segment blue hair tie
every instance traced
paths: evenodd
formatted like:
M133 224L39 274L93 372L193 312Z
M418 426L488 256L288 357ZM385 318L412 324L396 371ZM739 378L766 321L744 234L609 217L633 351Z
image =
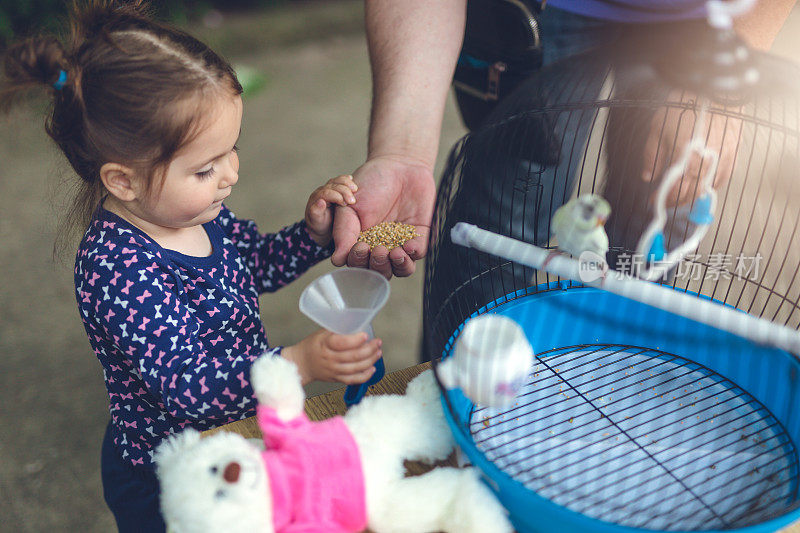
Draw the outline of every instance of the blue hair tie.
M66 84L67 78L67 72L64 70L60 70L59 75L57 80L54 84L53 82L53 87L55 90L59 90L63 89L64 85Z

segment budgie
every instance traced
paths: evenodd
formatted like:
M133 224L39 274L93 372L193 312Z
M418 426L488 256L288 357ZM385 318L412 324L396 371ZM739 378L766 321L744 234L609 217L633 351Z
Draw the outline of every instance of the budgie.
M585 194L571 200L557 209L552 219L551 227L552 233L556 238L559 250L569 253L577 259L583 252L590 251L605 259L609 246L608 237L603 226L610 215L611 209L609 203L602 197L592 194Z

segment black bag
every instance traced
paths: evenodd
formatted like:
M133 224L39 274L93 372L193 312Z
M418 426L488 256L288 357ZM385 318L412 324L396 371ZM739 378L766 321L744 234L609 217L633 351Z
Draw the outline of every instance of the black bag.
M453 80L457 101L465 126L471 130L479 126L498 101L510 93L521 82L541 66L542 56L538 20L538 2L532 2L533 8L520 0L468 0L467 5L467 15L464 41Z

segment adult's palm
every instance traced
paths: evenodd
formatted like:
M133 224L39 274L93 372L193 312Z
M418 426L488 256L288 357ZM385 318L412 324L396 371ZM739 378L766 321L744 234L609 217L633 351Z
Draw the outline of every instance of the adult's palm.
M371 159L366 162L352 174L358 187L355 204L336 208L333 231L335 246L332 262L338 266L366 267L378 271L389 279L393 274L401 277L413 274L416 267L414 262L426 256L428 238L435 199L435 187L432 170L419 162L405 160L401 158L385 156ZM419 235L403 245L392 250L379 246L370 251L367 243L357 243L359 233L381 222L398 222L413 225Z

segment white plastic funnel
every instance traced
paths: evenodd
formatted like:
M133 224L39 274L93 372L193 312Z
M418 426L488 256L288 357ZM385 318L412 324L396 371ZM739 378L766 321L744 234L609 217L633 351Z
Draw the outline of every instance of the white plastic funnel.
M318 278L305 288L300 298L299 307L302 312L322 327L338 334L350 334L362 331L367 332L372 337L371 322L380 309L386 304L390 291L389 282L380 274L374 271L360 268L339 268Z

